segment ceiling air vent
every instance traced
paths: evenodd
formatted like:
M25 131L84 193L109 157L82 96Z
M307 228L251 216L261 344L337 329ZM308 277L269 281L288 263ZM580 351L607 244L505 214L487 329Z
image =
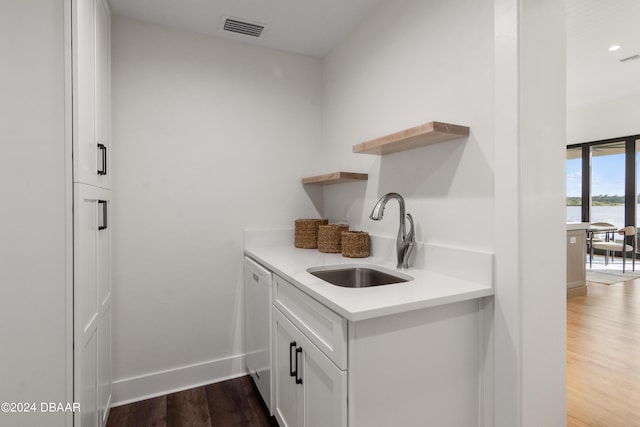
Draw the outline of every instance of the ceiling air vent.
M251 22L235 18L227 17L223 17L223 21L222 30L226 31L245 35L253 37L260 37L265 29L266 25L256 22Z
M619 60L621 62L625 62L640 59L640 54L635 54L635 55L624 58Z

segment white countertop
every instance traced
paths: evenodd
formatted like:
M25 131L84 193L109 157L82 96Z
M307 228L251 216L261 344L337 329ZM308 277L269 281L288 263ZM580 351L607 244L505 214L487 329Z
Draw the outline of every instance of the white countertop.
M359 259L346 258L339 254L326 254L313 249L297 249L292 244L276 246L245 245L244 253L348 320L356 321L478 298L493 295L494 291L490 283L478 283L438 272L425 269L411 268L407 270L398 270L393 263L380 258L370 257ZM411 276L415 279L408 282L365 288L345 288L328 283L308 273L307 269L311 267L328 266L339 264L366 264L378 266Z
M568 222L566 223L567 231L574 230L587 229L590 225L589 223L585 222Z

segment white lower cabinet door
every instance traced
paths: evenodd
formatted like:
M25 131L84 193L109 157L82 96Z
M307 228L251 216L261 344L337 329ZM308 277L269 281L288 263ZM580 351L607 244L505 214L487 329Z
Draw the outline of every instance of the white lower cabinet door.
M97 395L98 391L97 382L97 353L98 339L96 327L83 332L80 345L74 348L76 356L74 356L75 371L74 376L75 381L74 392L74 403L80 403L80 411L74 412L75 420L74 425L83 426L98 426Z
M100 190L101 196L97 204L98 212L97 255L97 289L99 317L98 326L98 404L99 426L106 426L108 416L112 398L111 350L112 336L111 332L112 316L111 306L112 298L111 273L111 235L112 225L110 219L110 206L111 202L110 191Z
M340 369L277 309L273 308L276 376L275 416L281 427L347 427L347 372Z
M99 329L98 344L98 353L97 384L98 392L97 397L99 421L99 426L106 426L111 404L112 392L111 359L111 308L110 304L104 308L98 328Z
M305 427L322 427L326 426L347 427L347 372L340 369L312 343L308 342L305 346L301 355L303 359L300 376L302 380L304 405L303 418Z
M74 401L80 404L81 411L75 412L74 427L93 427L106 425L111 398L111 262L110 253L111 230L110 215L111 191L79 183L74 185L74 353Z
M287 322L277 309L274 309L273 329L274 333L275 387L275 396L274 415L279 423L280 427L293 427L301 424L298 415L298 398L299 388L296 383L293 369L294 365L295 350L298 344L296 338L298 334L285 324L283 324L283 320Z

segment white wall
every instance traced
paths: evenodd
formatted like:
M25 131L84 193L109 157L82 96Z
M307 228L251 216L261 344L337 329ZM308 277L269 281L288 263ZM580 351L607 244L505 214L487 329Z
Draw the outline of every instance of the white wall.
M565 121L564 12L563 1L515 0L478 1L458 0L454 2L428 1L385 2L343 43L323 61L324 76L323 141L328 169L369 172L369 182L326 187L324 214L333 219L346 219L353 226L392 237L397 231L397 207L390 207L382 223L371 222L367 217L377 198L390 190L405 195L408 211L415 215L419 240L496 252L496 290L494 323L489 339L495 339L495 397L492 401L489 377L482 415L485 425L505 426L564 425L566 416L565 389L565 327L564 160ZM446 143L381 157L351 154L354 144L432 120L446 121L471 126L469 140Z
M514 42L493 70L492 4L462 0L458 2L386 2L324 63L324 82L316 60L209 39L115 17L113 36L113 126L115 186L114 221L114 373L117 384L135 385L131 398L177 386L187 372L203 373L202 380L238 373L242 226L288 226L295 217L317 215L313 203L322 196L299 185L299 177L339 169L368 171L371 182L326 188L326 214L340 218L346 212L350 222L390 236L396 232L391 209L382 223L369 223L365 216L379 194L396 189L407 196L409 210L417 216L419 239L490 249L495 245L492 225L516 225L514 236L495 231L497 274L496 353L504 355L496 384L508 401L497 401L498 425L562 425L564 416L563 311L558 295L563 292L563 250L551 251L546 235L560 236L564 219L562 177L564 158L558 155L562 112L555 109L563 91L555 73L537 66L561 62L556 55L536 48L549 37L562 38L557 0L529 9L537 0L495 0L496 17L507 8L507 22L496 22L496 47L502 37ZM0 168L3 202L0 206L0 283L4 292L0 309L0 324L6 325L2 353L0 401L69 401L70 210L70 165L65 64L63 11L68 2L1 2L0 17L0 52L6 60L1 70L0 137L4 147ZM470 125L472 134L468 141L445 144L379 158L350 154L352 144L432 119ZM63 426L66 417L47 414L27 418L0 414L0 424ZM450 229L470 217L486 230ZM173 371L180 373L176 382L162 383ZM498 180L493 210L493 169ZM538 132L540 118L554 119ZM393 25L394 17L417 25ZM491 108L495 80L497 109ZM496 143L491 143L495 113ZM237 122L238 114L248 117L245 124ZM321 109L322 84L327 101ZM321 160L320 139L326 142Z
M132 377L161 378L163 370L189 369L190 363L214 369L216 359L234 358L240 351L239 321L241 229L244 225L270 227L290 224L294 218L315 214L316 204L331 219L347 219L352 226L392 237L397 229L397 207L390 205L384 220L375 224L366 217L380 194L395 190L406 196L408 209L416 218L418 240L496 252L495 349L496 353L495 402L484 402L486 411L495 403L495 426L562 425L565 416L564 361L564 183L564 119L563 44L543 52L538 46L564 37L562 1L514 0L460 0L453 2L407 0L384 3L323 62L187 34L119 18L114 19L113 83L115 204L114 237L115 299L114 373L119 384L141 384ZM381 157L351 154L353 144L432 120L446 121L471 126L471 136L467 139ZM299 178L337 170L369 172L369 182L301 189ZM228 178L242 159L255 153L239 178ZM149 392L149 381L140 388L137 398ZM264 160L280 165L278 170L263 167ZM247 126L238 125L238 114L247 116ZM276 200L281 210L264 209ZM482 415L491 426L493 412Z
M493 154L492 75L493 29L492 0L459 0L452 2L415 0L409 1L383 2L356 31L324 60L323 152L329 169L369 173L369 182L326 187L325 193L325 215L333 219L346 219L352 227L387 236L396 236L398 224L398 211L396 202L389 203L383 221L375 222L367 218L378 197L393 190L403 195L416 223L417 240L491 251L493 244ZM434 120L469 126L472 132L469 138L379 157L352 153L352 145Z
M0 413L0 425L23 426L64 426L68 416L40 412L40 402L71 402L70 340L71 327L69 314L71 274L71 144L65 126L69 123L65 114L65 100L69 94L65 66L65 2L45 0L0 2L0 78L0 142L2 149L0 156L0 268L0 324L2 328L2 342L0 352L0 402L35 402L36 414Z
M519 62L520 66L519 103L519 148L520 190L519 198L520 214L520 259L522 342L522 427L528 427L564 425L566 421L566 271L565 147L561 143L566 137L566 56L565 5L563 0L550 0L543 2L536 0L520 0ZM503 261L510 262L508 255Z
M494 252L494 0L467 0L445 1L404 0L382 3L348 38L323 61L323 151L329 171L343 170L369 173L367 183L355 183L327 186L324 192L324 214L331 219L346 221L354 228L366 230L374 234L395 237L399 218L397 202L388 203L383 221L371 221L368 216L379 197L394 190L405 197L407 211L414 216L417 241ZM434 120L470 126L469 138L387 155L382 157L352 153L352 145ZM492 387L492 346L488 337L483 337L482 342L487 371L483 376L483 398L479 403L480 425L492 425L493 410ZM490 326L492 306L489 300L481 316Z
M495 205L495 259L496 289L493 334L495 345L495 427L566 426L566 258L564 198L566 121L565 78L565 16L563 0L495 0L496 31L495 106L495 178L496 182Z
M114 275L114 371L116 402L139 398L148 393L165 392L167 387L180 387L189 375L187 371L172 379L171 372L193 365L199 381L204 383L240 373L241 336L242 228L292 226L294 219L319 215L300 183L302 177L324 172L319 162L321 123L321 68L318 60L172 30L115 16L112 31L112 98L114 197L113 259Z
M567 144L579 143L640 134L640 94L635 93L622 97L614 98L590 104L575 106L569 106L567 110Z

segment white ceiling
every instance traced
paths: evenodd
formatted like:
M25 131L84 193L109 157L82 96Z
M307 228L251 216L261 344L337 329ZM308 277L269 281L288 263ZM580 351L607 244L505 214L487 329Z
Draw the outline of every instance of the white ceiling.
M640 0L566 0L567 16L567 101L570 106L588 104L633 93L640 93L640 59L622 63L618 60L640 53ZM607 48L616 43L622 48L610 53Z
M199 33L241 41L266 47L320 58L325 56L341 40L378 4L384 0L109 0L113 15L127 16L141 20ZM259 39L218 30L223 16L228 16L268 24L264 33Z
M150 22L198 33L240 41L289 52L321 58L331 51L369 13L383 0L109 0L114 15L122 15ZM620 59L640 53L640 0L566 0L567 14L567 96L569 105L579 105L591 103L632 93L640 93L640 59L621 63ZM223 15L268 24L263 36L258 39L218 30ZM607 50L613 44L619 44L622 48L613 53Z

